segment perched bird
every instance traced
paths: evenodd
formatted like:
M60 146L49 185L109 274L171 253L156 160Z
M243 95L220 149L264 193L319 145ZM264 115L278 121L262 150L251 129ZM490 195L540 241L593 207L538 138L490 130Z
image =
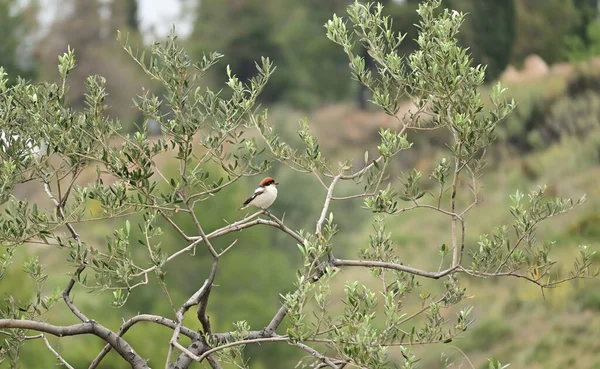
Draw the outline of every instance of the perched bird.
M264 209L268 208L276 200L277 196L277 190L276 185L280 184L270 177L266 177L261 181L259 186L249 198L245 201L240 209L243 209L251 205L259 208Z

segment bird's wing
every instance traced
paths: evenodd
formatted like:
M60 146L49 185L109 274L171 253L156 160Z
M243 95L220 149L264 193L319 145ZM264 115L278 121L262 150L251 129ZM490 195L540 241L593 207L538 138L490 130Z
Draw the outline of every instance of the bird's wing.
M265 192L265 188L263 187L258 187L254 192L243 204L243 206L246 206L259 195Z

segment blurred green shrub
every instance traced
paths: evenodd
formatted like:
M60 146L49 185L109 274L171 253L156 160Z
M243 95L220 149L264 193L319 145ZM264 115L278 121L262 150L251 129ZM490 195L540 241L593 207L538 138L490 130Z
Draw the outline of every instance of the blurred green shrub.
M569 234L573 236L577 236L592 239L600 239L600 212L592 212L581 218L577 222L570 226L569 230Z
M587 309L595 311L600 311L600 290L596 289L579 289L577 293L574 298L575 302L580 305L582 309L586 310Z
M549 86L553 82L549 81L533 82L533 85L525 86L515 93L515 97L519 102L513 114L507 118L506 123L499 131L500 137L514 149L519 152L525 152L545 148L565 137L571 137L582 139L593 136L592 132L600 128L600 74L592 69L583 67L563 85Z
M554 132L554 135L563 136L574 136L582 139L592 131L600 127L600 96L597 92L589 90L575 97L567 96L560 99L550 107L547 120L548 130Z
M596 20L587 25L585 32L587 41L575 35L569 35L565 36L565 41L566 45L565 54L566 58L571 62L578 62L586 60L592 57L600 55L600 21Z
M486 351L488 350L500 341L507 340L512 336L513 331L509 324L509 321L502 317L488 317L483 321L476 324L470 335L469 340L461 347L466 351Z

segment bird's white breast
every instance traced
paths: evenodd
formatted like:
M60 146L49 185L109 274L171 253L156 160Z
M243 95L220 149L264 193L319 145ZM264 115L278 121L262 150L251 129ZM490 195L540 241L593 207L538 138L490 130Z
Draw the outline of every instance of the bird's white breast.
M277 188L274 186L267 186L262 194L258 195L250 204L262 208L266 208L273 204L273 203L277 197Z

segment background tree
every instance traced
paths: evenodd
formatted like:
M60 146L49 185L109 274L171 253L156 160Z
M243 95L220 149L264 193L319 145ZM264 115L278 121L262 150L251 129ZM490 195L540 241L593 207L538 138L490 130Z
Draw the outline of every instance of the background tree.
M31 299L21 300L9 295L1 311L0 327L5 338L2 354L16 366L22 346L39 339L65 366L69 357L55 349L46 336L97 336L107 344L90 366L95 368L112 349L134 368L147 368L145 345L132 346L126 332L142 321L165 326L171 330L162 354L168 368L187 368L195 360L219 369L224 363L247 367L244 347L255 344L285 344L307 353L314 366L384 368L396 359L387 355L397 349L401 354L399 364L413 369L418 361L412 350L415 345L449 342L470 327L472 307L463 305L468 292L461 284L462 275L476 278L511 277L522 279L544 290L573 279L597 276L591 268L594 254L587 245L580 248L570 274L556 276L552 242L539 242L535 232L541 221L568 211L583 200L545 199L545 188L511 196L512 228L501 226L494 232L481 235L476 245L469 244L467 217L480 201L479 189L486 148L493 142L497 125L514 107L499 84L492 91L489 108L485 110L479 89L484 81L484 67L472 65L472 60L456 39L464 15L454 12L435 12L441 1L429 1L420 6L418 49L405 58L396 51L404 36L391 31L390 18L383 15L383 7L356 3L348 8L348 21L335 15L326 25L327 37L342 47L350 62L353 77L372 91L374 104L398 122L395 130L382 128L375 158L366 153L361 164L329 162L305 121L297 132L303 145L296 149L273 132L266 111L255 111L257 99L274 71L270 60L263 57L250 81L243 82L227 67L227 96L199 86L202 77L222 56L210 53L195 64L173 39L153 46L150 59L125 46L147 75L161 83L166 92L161 99L149 92L136 98L136 105L145 117L161 124L162 136L149 141L146 123L138 133L123 137L118 123L106 116L104 79L93 75L86 80L85 111L78 111L67 104L67 78L76 65L72 51L60 57L60 82L34 85L21 81L9 89L3 70L0 85L1 129L12 134L1 143L0 188L5 210L0 220L3 274L25 244L41 244L66 258L72 271L65 288L48 295L43 265L37 257L22 264L37 292ZM254 329L249 323L257 308L225 330L218 330L208 313L218 301L218 286L225 278L228 259L242 252L235 235L242 241L251 229L266 227L282 232L302 257L292 288L281 296L281 306ZM238 192L230 192L243 177L261 175L276 163L320 182L323 204L315 219L314 231L301 229L264 210L227 220L200 218L218 206L229 207ZM439 258L439 269L431 270L404 263L402 248L395 245L386 223L417 210L444 218L447 243L422 252ZM151 282L157 284L173 311L133 314L115 331L86 315L83 301L75 297L82 288L107 293L118 308L140 290L148 289ZM412 133L424 128L445 130L448 150L428 174L437 191L423 191L423 173L415 169L398 181L388 177L391 161L412 147ZM344 255L341 221L367 209L372 212L373 233L358 255ZM184 279L186 295L176 294L166 276L191 254L202 253L211 265L194 270ZM9 195L20 182L34 182L43 187L51 207L33 204ZM86 224L108 220L119 224L103 244L86 239L80 233ZM342 291L333 290L332 284L348 268L367 268L375 278L348 281ZM51 307L60 301L78 323L54 323L45 319ZM357 199L363 200L362 208L333 214L333 204ZM357 43L366 48L378 68L374 71L366 69L364 57L353 53ZM399 116L399 99L408 97L416 107L404 116ZM328 309L335 296L344 300L345 308L339 315ZM282 263L261 259L258 251L251 261L276 269ZM178 235L178 242L162 237L167 226ZM77 182L88 171L96 174L92 183ZM346 182L354 194L342 197L338 190ZM36 155L30 147L48 143L46 151ZM411 299L418 300L418 307L407 308ZM493 359L490 368L506 368ZM161 165L165 157L171 165Z
M131 97L136 95L139 91L133 80L141 80L148 83L148 79L132 63L127 63L128 59L114 40L119 29L133 42L142 43L142 37L137 28L129 26L135 2L127 1L113 1L109 3L96 0L66 0L60 4L62 10L52 23L48 32L38 42L37 55L41 65L40 79L55 81L56 71L54 67L56 56L65 52L68 45L77 52L80 67L73 70L70 76L71 81L67 95L73 108L85 109L85 86L87 77L96 73L107 78L106 88L108 93L106 102L109 107L106 112L111 116L119 118L128 132L135 129L133 121L140 118L139 113L132 108Z
M198 13L192 38L194 42L193 53L198 56L209 50L217 50L225 55L224 65L230 65L242 80L250 77L254 72L255 61L262 56L268 56L277 64L278 72L274 74L269 85L261 95L261 100L265 102L282 101L303 107L312 106L343 97L352 95L353 87L349 81L339 78L342 71L347 65L343 53L329 47L327 40L322 38L323 25L334 10L343 11L346 1L330 2L300 2L288 0L279 1L201 1L198 7ZM223 75L224 67L216 68L219 72L215 77ZM232 21L237 27L228 27Z
M574 3L578 10L581 18L580 24L577 30L577 34L583 41L585 45L589 45L593 41L589 38L587 30L590 24L596 22L598 19L598 11L599 7L598 0L574 0Z
M469 14L459 36L463 45L468 45L475 62L487 65L486 78L495 79L502 73L511 60L513 46L516 34L516 23L515 0L506 0L489 2L481 1L475 2L459 0L448 0L448 8L456 9Z
M34 73L32 56L28 53L27 42L27 37L31 36L36 25L36 21L32 14L35 14L35 4L29 4L25 7L17 1L11 0L0 0L0 65L10 72L12 76L20 75L24 77L32 77Z
M539 55L548 63L553 63L564 59L565 36L576 32L581 23L580 13L572 0L550 0L541 2L534 0L520 0L516 2L517 26L516 31L517 35L513 49L513 60L518 63L522 61L529 55L534 53Z

